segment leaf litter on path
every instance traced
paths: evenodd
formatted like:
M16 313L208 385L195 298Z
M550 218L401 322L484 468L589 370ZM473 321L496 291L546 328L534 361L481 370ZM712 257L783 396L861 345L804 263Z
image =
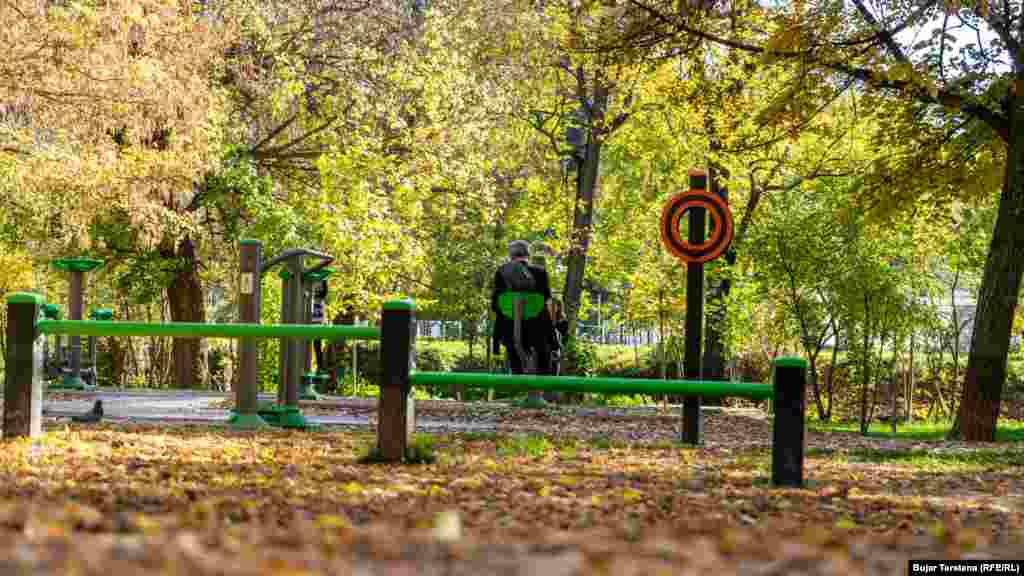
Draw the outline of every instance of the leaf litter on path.
M906 573L908 558L965 557L1024 558L1021 534L1024 487L1014 449L1002 447L1008 458L984 460L978 466L923 468L895 457L877 462L862 458L859 451L920 450L921 443L809 433L805 489L775 489L770 486L770 418L748 414L708 413L704 444L695 448L677 444L678 415L656 411L595 411L582 416L567 410L508 410L493 418L498 434L442 434L429 438L438 459L432 465L359 465L358 459L374 441L371 433L334 430L241 432L196 425L107 424L50 428L42 439L10 441L0 455L0 555L19 573L215 574L458 573L487 574L788 574ZM961 453L989 448L926 442L931 450Z

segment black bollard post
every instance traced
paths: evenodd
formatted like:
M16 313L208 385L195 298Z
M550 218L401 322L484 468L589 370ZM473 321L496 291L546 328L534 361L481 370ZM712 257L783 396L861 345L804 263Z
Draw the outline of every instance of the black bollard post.
M415 330L415 305L411 300L385 302L382 310L380 355L382 371L378 415L378 449L383 460L397 462L403 459L407 451L409 438L415 427L414 401L411 397L411 384L409 376L414 362Z
M803 470L805 419L805 385L807 362L799 357L779 357L775 361L774 392L774 416L772 454L772 481L775 486L801 487L803 483Z
M256 338L241 338L239 342L239 375L236 393L235 413L229 421L232 427L238 429L258 428L268 426L258 412L258 351ZM238 319L240 323L260 324L261 320L261 272L262 246L259 240L244 239L239 242L239 312Z
M36 331L36 322L44 302L41 296L33 293L17 292L9 295L7 299L7 320L6 335L7 341L3 420L3 438L33 437L41 435L42 395L43 340Z

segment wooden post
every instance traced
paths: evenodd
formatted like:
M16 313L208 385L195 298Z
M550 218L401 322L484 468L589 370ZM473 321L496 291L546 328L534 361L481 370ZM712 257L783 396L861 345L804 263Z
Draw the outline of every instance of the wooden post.
M42 431L41 427L43 382L42 378L43 356L42 340L36 331L36 322L43 304L43 297L33 293L17 292L7 296L7 325L6 329L7 347L5 374L3 432L4 439L39 436Z
M408 446L409 436L414 432L415 426L414 402L411 395L410 370L414 367L415 325L415 304L408 300L385 302L382 310L380 355L382 371L378 415L378 449L383 460L396 462L404 459Z
M684 378L690 380L700 379L701 373L701 350L703 321L704 279L704 263L687 263L687 304L685 324L685 357ZM689 444L699 444L701 436L701 397L684 397L682 441ZM690 208L689 213L688 243L699 245L705 241L705 208ZM691 169L689 175L689 184L691 189L706 189L707 177L705 171L698 169Z
M807 362L799 357L780 357L775 359L774 391L774 415L772 453L772 483L776 486L802 487L803 483L803 468L805 417L805 395Z

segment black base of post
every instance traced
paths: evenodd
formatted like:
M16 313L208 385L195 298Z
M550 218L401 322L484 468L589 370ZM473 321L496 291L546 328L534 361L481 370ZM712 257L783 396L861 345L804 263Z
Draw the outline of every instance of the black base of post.
M43 348L43 338L37 336L35 324L43 303L42 296L31 293L15 293L8 296L7 302L8 322L6 331L7 347L5 374L3 427L3 439L39 436L42 432Z
M696 445L701 442L702 427L701 408L701 397L684 397L683 412L682 435L681 442L689 444Z
M772 452L772 483L776 486L803 487L804 438L805 424L805 380L807 364L803 359L794 357L780 357L775 360L774 397L774 418Z

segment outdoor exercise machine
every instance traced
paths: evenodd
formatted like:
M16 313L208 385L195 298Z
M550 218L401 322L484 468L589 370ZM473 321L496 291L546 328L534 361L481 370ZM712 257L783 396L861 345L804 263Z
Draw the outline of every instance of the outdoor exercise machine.
M68 355L69 347L64 345L62 337L58 335L53 338L53 349L51 354L50 338L45 338L43 343L44 371L49 387L53 389L66 389L75 387L63 385L63 381L71 376L71 371ZM81 380L85 388L90 388L97 385L97 342L95 336L88 337L87 352L82 358L80 365L80 372ZM61 320L60 308L53 304L46 304L42 312L45 319ZM111 309L101 308L90 312L89 319L94 320L111 320L113 315Z
M313 339L341 340L350 339L380 339L380 328L373 326L305 325L301 323L301 298L295 298L299 282L286 282L291 307L285 319L290 323L260 325L261 274L279 263L284 263L299 279L304 271L320 269L333 258L308 250L289 250L265 263L261 260L261 243L255 240L242 240L240 244L239 323L200 323L180 322L154 323L101 320L61 320L58 313L49 318L41 316L47 304L40 294L19 292L8 295L7 349L4 396L3 434L5 438L41 435L42 400L44 368L43 351L47 336L104 337L132 336L192 338L240 338L240 366L234 414L227 423L238 430L264 427L271 423L288 427L308 427L298 410L297 401L298 384L302 371L301 343ZM258 398L258 351L256 340L261 338L277 338L284 342L282 353L288 355L285 359L285 378L282 382L284 405L273 407L266 413L271 422L262 418ZM303 259L309 255L322 261L308 270L303 267Z
M51 356L44 352L46 374L53 381L48 387L56 389L72 389L81 390L94 387L96 383L95 348L95 338L90 338L88 345L88 354L84 364L81 346L81 338L77 336L69 336L67 346L63 346L59 335L55 340L55 354ZM86 258L63 258L50 262L54 268L69 273L69 295L68 318L74 320L82 320L84 305L84 274L103 265L102 260ZM60 315L59 309L54 305L47 305L44 313L47 318L59 319ZM93 314L101 312L97 310Z
M303 323L308 324L321 323L323 315L322 307L325 303L317 298L317 290L321 285L326 293L326 285L328 277L335 271L327 266L305 271L302 277L303 289L302 294L303 298L302 309L304 313ZM302 388L299 399L308 400L315 400L320 398L316 387L329 379L329 375L324 372L322 362L323 358L322 353L317 362L317 372L312 372L312 358L315 341L306 341L303 347L304 361L304 372L302 378ZM321 306L317 319L313 318L316 306Z
M297 324L308 325L310 316L311 297L307 296L315 279L328 277L327 266L334 261L334 257L314 250L303 248L286 250L263 263L261 244L254 240L242 240L240 244L240 267L243 298L254 294L253 299L246 298L244 305L240 303L240 320L244 322L259 323L261 307L260 286L263 275L278 264L284 265L279 274L282 283L281 325ZM262 405L257 412L268 423L288 428L305 428L309 427L298 406L303 378L309 367L308 353L311 341L307 338L287 337L280 339L278 393L276 403ZM242 351L246 346L255 346L255 341L243 340L240 346L240 362L243 356ZM314 258L319 261L311 267L305 267L306 258ZM243 370L242 377L248 376Z

